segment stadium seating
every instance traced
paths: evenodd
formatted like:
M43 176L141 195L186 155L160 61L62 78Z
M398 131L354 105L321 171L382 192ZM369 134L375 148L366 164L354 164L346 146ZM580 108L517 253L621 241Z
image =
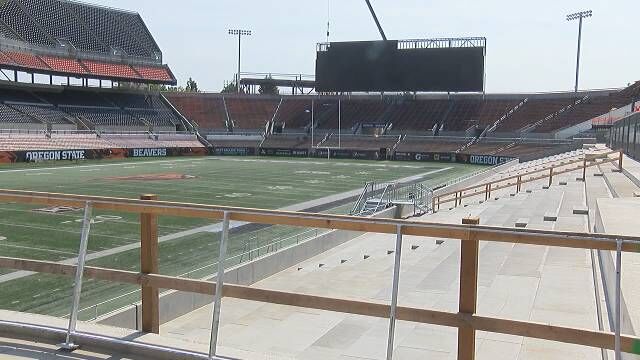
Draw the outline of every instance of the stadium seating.
M92 74L97 75L114 78L124 78L126 79L131 78L135 79L140 77L133 69L131 66L124 64L118 64L110 63L88 60L82 60L82 62L89 70Z
M301 129L311 125L311 109L312 103L310 99L300 98L301 99L289 98L283 101L278 111L276 118L276 122L284 124L286 128Z
M203 131L210 130L226 130L227 115L225 109L223 98L219 96L204 94L195 95L186 93L166 93L165 95L176 108L179 111Z
M161 67L139 66L133 66L136 72L143 78L147 80L171 81L173 78L166 67Z
M547 116L556 112L569 105L574 103L575 99L568 97L551 97L549 98L530 98L526 104L505 121L500 124L496 130L496 132L513 132L519 130L528 125L544 119Z
M82 75L87 75L88 71L78 60L74 59L57 57L47 56L40 56L40 59L49 67L53 70L65 73L72 73Z
M93 133L79 133L71 134L54 132L50 134L43 132L33 134L15 133L4 133L0 132L0 151L52 150L92 149L129 148L202 148L203 146L194 135L186 134L169 134L159 135L157 139L149 134L105 134L98 136Z
M5 54L0 52L0 64L5 65L17 65L10 57Z
M16 134L0 133L0 151L15 151L38 150L60 150L83 149L102 149L111 147L109 143L100 139L94 134L55 135L48 136L44 133L34 134Z
M455 131L463 131L475 125L484 128L494 123L510 110L514 108L520 101L518 100L490 100L484 101L481 99L464 99L462 100L454 101L454 105L446 120L444 130Z
M122 130L129 128L138 129L147 127L143 122L124 112L119 108L95 107L60 106L61 109L68 113L72 114L90 122L95 125L96 128L118 128Z
M279 103L279 99L245 98L228 97L230 98L226 98L226 102L230 118L233 122L234 129L263 129L268 121L271 121L276 111L276 109Z
M366 123L374 123L385 122L382 117L386 110L388 105L379 100L361 100L357 101L342 101L340 105L341 118L339 119L337 111L332 112L332 116L319 124L321 129L338 129L339 127L343 129L355 129L359 124Z
M45 62L41 60L38 56L26 53L20 52L5 52L6 55L13 60L16 64L31 68L37 69L48 70L52 70Z
M69 115L63 112L58 110L53 106L49 105L33 104L13 104L10 106L26 114L39 119L47 123L54 124L74 124L68 119Z
M627 105L630 101L620 96L613 95L609 96L600 96L590 97L558 116L552 118L544 122L533 131L539 133L545 133L550 132L581 123L589 120L595 117L594 114L603 114L621 106Z
M130 113L133 117L156 127L164 127L176 129L175 128L177 124L176 119L173 113L168 110L144 109L133 109L129 108L125 110Z
M396 151L401 152L454 152L471 141L472 138L437 137L430 136L405 136L397 146Z
M406 100L399 103L391 105L392 110L388 120L394 130L427 131L432 129L435 125L443 120L451 104L448 100Z
M31 117L24 113L17 110L11 106L3 104L0 104L0 123L4 126L8 124L15 123L21 124L28 123L41 123L41 122Z

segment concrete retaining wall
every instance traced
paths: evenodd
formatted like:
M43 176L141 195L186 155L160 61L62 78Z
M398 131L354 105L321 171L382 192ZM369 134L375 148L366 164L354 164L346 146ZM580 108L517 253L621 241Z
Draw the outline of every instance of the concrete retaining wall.
M334 230L325 233L301 243L287 247L249 262L235 266L225 271L225 282L242 285L250 285L324 252L364 234L364 232L338 230ZM207 295L170 290L160 294L160 324L165 323L207 305L213 301L213 295ZM95 323L130 329L139 329L141 325L141 307L139 303L98 318ZM371 216L377 218L399 218L398 208L392 207ZM215 276L204 279L210 281L215 281Z

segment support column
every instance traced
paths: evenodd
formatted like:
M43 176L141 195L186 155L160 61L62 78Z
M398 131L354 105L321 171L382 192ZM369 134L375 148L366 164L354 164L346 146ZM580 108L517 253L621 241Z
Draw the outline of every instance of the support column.
M469 230L468 239L461 239L460 276L459 305L459 313L469 316L475 314L477 303L478 253L479 255L479 243L473 230ZM470 327L462 327L458 329L458 360L475 360L475 340L476 332L474 328ZM478 225L480 220L478 217L468 217L462 219L462 224L469 225Z
M141 213L140 217L141 229L141 242L140 255L141 273L147 274L158 273L158 221L156 215L147 213ZM142 331L150 333L159 333L159 289L151 286L142 285ZM159 196L152 194L140 195L140 200L157 200Z

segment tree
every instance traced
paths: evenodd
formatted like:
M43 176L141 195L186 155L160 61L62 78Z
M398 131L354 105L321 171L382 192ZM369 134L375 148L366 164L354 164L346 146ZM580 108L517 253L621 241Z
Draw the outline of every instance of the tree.
M236 94L237 92L236 82L230 82L225 84L221 92L221 93L228 94ZM244 94L245 92L243 88L241 88L240 91L241 94Z
M279 90L277 86L275 85L271 76L272 75L269 75L265 77L266 81L262 84L260 86L258 92L262 95L277 95L279 94Z
M190 77L186 84L186 86L184 90L186 92L199 92L197 82Z

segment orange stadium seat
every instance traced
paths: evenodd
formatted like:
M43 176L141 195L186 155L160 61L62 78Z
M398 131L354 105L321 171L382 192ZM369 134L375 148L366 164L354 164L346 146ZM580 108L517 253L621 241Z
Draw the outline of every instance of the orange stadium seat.
M20 65L32 68L50 70L51 68L37 56L30 54L18 52L5 52L5 54L11 58L14 62Z
M166 67L159 67L137 66L132 67L145 79L150 80L154 80L171 81L173 78L169 72Z
M74 59L57 57L47 56L41 56L41 59L53 70L62 72L66 73L85 74L89 72L81 64L78 60Z
M132 67L126 64L120 64L101 62L90 60L82 60L82 62L89 70L92 74L97 75L118 78L140 79L140 77L133 69Z

